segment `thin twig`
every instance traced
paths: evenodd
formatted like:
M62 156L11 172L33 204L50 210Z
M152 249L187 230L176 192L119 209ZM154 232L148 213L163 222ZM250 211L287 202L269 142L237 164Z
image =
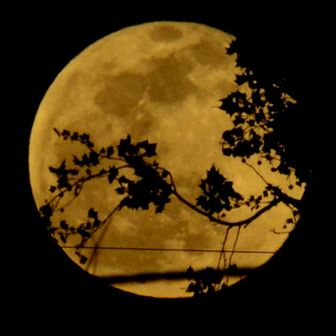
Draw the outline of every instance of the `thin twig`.
M229 264L229 268L231 265L233 255L235 252L236 247L238 240L241 228L242 227L238 227L238 228L235 240L233 245L231 255L230 253Z
M217 265L217 270L221 269L220 268L220 264L222 259L224 259L224 270L225 268L226 259L225 256L225 248L229 233L229 232L231 228L229 227L228 227L225 233L220 254Z
M259 172L254 166L250 164L245 161L243 163L252 169L263 181L266 185L270 185L270 184Z
M175 190L173 193L177 198L179 200L183 203L190 208L194 210L198 213L206 217L212 222L214 222L218 224L233 227L244 226L246 227L253 221L269 210L280 202L280 199L276 197L266 206L261 209L255 213L255 214L248 218L236 222L232 222L220 220L214 217L208 213L198 208L183 197Z
M81 192L83 188L85 183L93 179L97 179L105 177L109 174L109 171L105 171L107 172L101 173L101 172L94 174L82 177L77 179L71 186L72 189L78 185L81 184L80 192ZM56 199L56 205L54 205L54 211L58 211L57 207L59 204L63 194L68 191L66 188L62 188L64 189L59 190L58 194L57 194L52 198L48 201L48 204L52 204ZM69 206L79 195L79 194L73 197L69 202L62 206L62 208ZM133 169L132 168L129 164L118 167L115 169L119 170L127 168Z
M83 184L82 184L79 190L77 195L74 194L73 196L68 203L64 204L62 207L57 209L57 208L53 211L60 211L60 210L65 208L66 207L70 206L74 201L80 194L83 188ZM60 199L59 200L60 202Z
M226 269L226 259L225 248L228 238L231 227L228 227L225 233L223 241L222 246L221 252L218 261L217 268L218 272L220 269L220 265L222 259L223 261L223 271L227 270ZM221 282L216 286L217 288L217 290L219 290L221 286ZM222 281L224 280L225 276L224 274Z

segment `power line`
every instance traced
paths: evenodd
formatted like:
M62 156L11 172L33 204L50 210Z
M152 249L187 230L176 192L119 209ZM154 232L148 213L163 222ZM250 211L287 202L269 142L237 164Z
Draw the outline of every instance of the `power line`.
M189 249L167 248L155 248L133 247L129 247L107 246L103 246L99 247L91 246L84 246L79 248L83 249L87 249L106 250L120 250L141 251L145 251L178 252L197 252L214 253L218 253L222 252L222 250L212 249ZM270 251L257 251L237 250L225 250L224 252L230 253L251 254L273 254L276 252ZM74 246L60 246L64 249L75 249L78 247Z
M97 276L111 283L124 283L157 281L162 280L179 280L190 279L191 275L190 273L183 271L176 272L154 273L133 274L123 275L103 275ZM220 276L227 275L232 277L236 277L245 276L249 273L255 269L251 268L240 268L238 269L230 269L223 271L212 270L210 274ZM194 272L194 276L200 275L209 271L207 270L202 270Z

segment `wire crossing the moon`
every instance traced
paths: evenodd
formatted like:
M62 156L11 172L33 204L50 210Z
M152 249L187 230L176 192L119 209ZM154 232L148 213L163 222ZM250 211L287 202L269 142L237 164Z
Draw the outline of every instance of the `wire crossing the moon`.
M115 250L146 251L150 251L173 252L197 252L214 253L218 253L223 252L222 250L212 249L189 249L167 248L155 248L133 247L129 247L107 246L103 246L99 247L91 246L84 246L83 249L110 250ZM238 250L225 250L224 252L230 253L253 254L273 254L276 252L272 251L258 251ZM77 247L75 246L60 246L64 249L74 249Z

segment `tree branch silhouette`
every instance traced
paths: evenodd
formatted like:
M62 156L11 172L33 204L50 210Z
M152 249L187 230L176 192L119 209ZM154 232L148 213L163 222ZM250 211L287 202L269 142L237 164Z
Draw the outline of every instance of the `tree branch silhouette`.
M246 227L252 222L279 203L280 203L281 200L279 198L275 198L266 206L256 212L256 213L249 217L243 220L229 222L231 221L224 221L217 218L198 208L180 195L179 193L175 192L174 193L174 194L177 198L180 201L191 209L204 216L208 218L210 221L220 225L222 225L230 227L239 227L244 226Z
M288 118L288 111L293 112L296 103L285 91L282 83L272 83L256 77L253 71L240 62L239 56L236 64L240 71L236 78L238 89L222 99L220 109L231 118L233 127L223 132L221 144L223 155L238 158L264 182L265 188L261 194L246 198L234 189L233 182L224 176L214 165L206 172L206 176L199 182L200 194L196 200L189 200L179 192L172 174L155 160L157 145L146 140L134 143L130 135L120 140L118 145L112 145L98 148L90 138L90 134L74 131L53 129L57 136L65 141L78 142L86 150L81 157L74 156L71 164L65 160L57 167L49 167L49 171L57 177L57 184L50 186L51 197L40 209L40 213L46 226L55 239L65 244L69 236L79 236L76 253L81 263L90 267L98 249L94 249L90 257L85 256L81 250L98 231L103 230L94 246L99 246L107 229L107 225L115 213L125 208L146 211L154 208L156 214L162 212L173 197L179 202L214 224L222 225L227 228L223 242L222 250L224 251L230 229L236 227L238 231L234 243L234 250L237 245L240 229L247 226L280 203L289 207L294 217L286 221L293 224L301 208L301 201L286 194L280 187L269 182L248 160L253 156L259 158L256 164L261 165L266 161L271 167L271 172L289 176L296 172L296 184L300 187L306 182L308 174L301 165L296 171L297 160L291 151L286 132L282 126L284 118ZM64 212L82 193L88 182L103 178L109 185L113 185L117 204L102 220L96 210L92 208L88 210L87 219L77 227L62 220L58 223L53 223L52 216L57 212ZM203 273L212 280L198 277L188 290L198 295L215 290L220 282L210 269ZM237 221L223 220L234 209L238 209L243 206L248 206L253 213L246 218ZM229 54L239 54L235 40L228 49ZM224 270L231 267L232 253L229 259L229 265L224 264ZM71 194L70 200L64 202L64 196ZM219 257L218 266L223 256L222 252ZM190 269L190 275L195 273Z

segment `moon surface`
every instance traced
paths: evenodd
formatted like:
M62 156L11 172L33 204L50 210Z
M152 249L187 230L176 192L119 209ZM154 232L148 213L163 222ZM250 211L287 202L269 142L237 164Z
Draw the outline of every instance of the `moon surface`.
M234 55L228 55L226 49L234 37L224 32L201 24L181 22L155 22L129 27L113 33L92 44L69 63L56 78L47 91L38 109L31 133L29 156L30 179L36 206L40 207L50 197L49 186L56 182L47 167L59 165L65 158L71 162L72 155L84 151L80 146L61 141L53 132L53 128L70 130L89 133L93 141L100 146L117 145L120 139L130 134L135 141L148 140L157 144L158 162L172 173L179 193L192 202L201 194L198 185L210 167L215 164L223 174L234 182L234 188L244 195L255 194L263 190L264 185L253 171L233 158L223 157L220 142L223 131L232 126L228 116L219 108L220 100L236 89L235 76L237 72ZM135 211L124 209L114 215L101 242L99 247L110 247L220 250L226 227L212 224L206 219L173 198L163 213L157 214L151 209L147 211ZM207 267L216 268L220 253L200 252L118 249L99 249L94 261L88 271L98 276L128 275L184 271L190 266L197 270ZM280 230L289 214L288 208L280 204L246 228L242 228L232 260L239 267L257 267L264 264L281 246L289 234L274 234L271 229ZM94 207L104 217L116 205L115 194L106 181L96 181L88 182L82 193L66 210L67 222L78 224L85 218L89 208ZM121 283L114 286L137 294L158 297L185 297L188 280L161 281ZM238 213L232 213L230 220L243 218L249 215L248 208ZM279 185L286 182L286 177L278 175L268 177ZM235 229L231 229L227 249L232 248L235 240ZM296 187L287 194L296 197L302 196L302 190ZM71 259L78 263L73 249L64 249ZM254 253L239 253L247 250ZM88 244L94 245L94 239Z

